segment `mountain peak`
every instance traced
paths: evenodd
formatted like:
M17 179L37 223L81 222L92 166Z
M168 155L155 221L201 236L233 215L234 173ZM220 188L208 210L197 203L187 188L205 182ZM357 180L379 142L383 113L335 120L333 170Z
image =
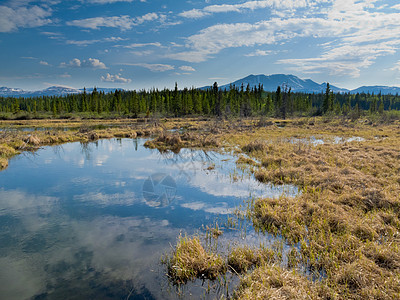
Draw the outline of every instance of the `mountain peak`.
M297 92L316 93L324 92L326 88L326 83L322 84L319 84L309 79L304 80L294 75L290 74L279 74L265 75L263 74L255 75L252 74L246 77L229 84L219 87L223 89L228 89L232 85L238 87L242 85L245 86L250 85L250 87L258 86L259 84L263 85L264 90L269 91L276 91L277 87L284 85L288 86L293 92ZM331 86L331 90L335 92L347 92L347 90Z

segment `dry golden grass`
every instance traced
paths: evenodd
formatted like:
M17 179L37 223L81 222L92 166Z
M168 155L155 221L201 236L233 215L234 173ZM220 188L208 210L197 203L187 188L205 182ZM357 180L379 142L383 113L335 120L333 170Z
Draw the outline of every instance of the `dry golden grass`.
M276 199L257 199L250 208L249 217L257 229L283 237L290 244L300 243L300 256L287 266L300 264L317 276L320 286L313 290L313 296L328 299L334 295L339 299L400 299L399 275L400 239L400 183L399 179L400 161L400 131L398 126L367 127L363 124L353 124L354 128L341 126L333 129L330 123L316 125L320 131L331 136L361 136L366 140L362 142L333 143L333 137L330 143L315 146L303 143L269 142L265 152L251 152L251 155L262 161L262 166L255 171L255 177L262 182L272 182L278 184L294 184L302 189L301 195ZM303 138L307 136L300 128L292 128L288 124L282 136L294 135ZM232 136L229 138L245 145L251 145L251 141ZM252 136L258 143L262 142L259 130ZM273 140L277 137L265 133L265 141ZM305 277L299 270L296 275Z
M0 158L0 170L3 169L7 168L8 166L8 159L1 157Z
M226 273L226 264L223 258L220 256L204 249L198 237L193 237L189 238L180 236L174 251L171 256L164 259L164 262L167 266L168 270L168 274L173 283L180 284L197 278L214 280L220 275Z
M158 137L152 140L148 140L143 146L153 149L157 149L161 151L166 151L170 150L177 153L183 148L210 148L217 149L220 145L219 138L216 136L208 134L192 133L182 133L184 134L165 132L161 132L163 133L158 134Z
M241 282L234 296L235 299L268 299L281 300L285 299L289 300L322 299L318 294L317 288L308 280L303 276L301 276L293 272L285 270L277 266L265 265L256 269L250 274L242 278Z
M242 164L254 166L257 165L257 162L256 162L252 159L245 157L241 155L236 162L238 164Z
M250 248L247 246L238 246L231 250L228 256L227 261L229 267L236 273L245 273L254 267L263 265L264 264L269 264L273 263L277 260L276 256L277 256L275 252L271 249L262 247L263 248L255 249Z
M311 121L286 122L283 129L267 122L255 127L250 121L227 125L222 122L215 134L228 149L240 149L263 163L257 164L254 159L239 157L238 163L252 165L255 177L260 181L278 184L292 184L301 188L301 194L295 197L281 197L277 199L258 199L250 205L248 216L258 230L282 237L292 248L287 254L286 264L278 267L270 266L278 260L263 261L258 257L259 249L238 248L229 253L227 264L237 273L247 272L255 267L253 272L242 278L236 296L245 299L400 299L399 269L400 247L400 127L396 124L373 126L365 122L350 122L339 120L316 119ZM318 136L325 140L325 144L312 144L312 136ZM362 141L345 142L352 137L363 137ZM313 274L314 282L306 274Z

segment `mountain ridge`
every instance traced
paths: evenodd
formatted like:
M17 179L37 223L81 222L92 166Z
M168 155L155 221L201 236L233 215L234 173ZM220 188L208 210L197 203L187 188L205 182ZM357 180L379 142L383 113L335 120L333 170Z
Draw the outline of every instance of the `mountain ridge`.
M310 79L302 79L294 75L280 74L265 75L263 74L255 75L251 74L243 78L227 84L219 86L220 89L225 89L229 90L231 86L235 86L236 88L240 88L242 84L243 84L245 90L248 84L252 87L262 84L265 91L269 91L271 92L276 91L277 87L286 84L288 88L291 88L292 92L319 93L324 93L326 89L326 82L319 84ZM370 93L379 94L380 91L383 94L400 94L400 87L390 86L364 86L351 90L335 86L330 84L330 89L335 93L350 93L354 94L359 93ZM202 89L212 88L210 86L206 86L201 88Z
M265 91L275 92L277 87L285 85L293 92L316 93L324 93L326 89L326 82L320 84L310 79L303 79L291 74L278 74L266 75L262 74L256 75L252 74L245 77L224 85L219 86L220 89L225 89L229 90L232 85L239 89L243 83L244 90L249 84L251 88L260 84L262 84ZM64 86L53 86L43 90L33 91L25 91L19 88L0 87L0 97L29 97L52 96L61 96L69 94L75 94L82 93L84 89L77 89ZM358 93L391 94L393 95L400 94L400 87L376 85L372 86L364 86L351 90L330 85L330 89L335 93L350 93L354 94ZM113 92L116 90L125 90L120 88L97 88L95 89L106 93ZM212 88L212 85L198 88L202 90ZM94 88L86 88L87 93L91 93Z

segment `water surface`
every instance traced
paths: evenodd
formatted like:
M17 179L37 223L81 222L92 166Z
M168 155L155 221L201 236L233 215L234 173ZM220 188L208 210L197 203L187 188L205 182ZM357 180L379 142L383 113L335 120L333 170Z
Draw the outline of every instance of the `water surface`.
M145 140L111 139L88 144L72 143L61 146L45 147L33 154L23 154L11 159L9 167L0 173L0 294L3 299L158 299L178 298L175 292L168 284L163 266L159 264L161 256L170 251L180 233L192 234L216 220L222 223L238 205L251 196L280 196L283 191L293 195L298 191L292 187L277 187L261 184L254 180L252 175L237 168L235 156L197 150L183 150L178 154L161 154L156 150L150 150L143 147ZM182 298L202 297L206 288L199 284ZM248 234L247 239L259 243L259 236ZM212 293L206 297L214 298Z

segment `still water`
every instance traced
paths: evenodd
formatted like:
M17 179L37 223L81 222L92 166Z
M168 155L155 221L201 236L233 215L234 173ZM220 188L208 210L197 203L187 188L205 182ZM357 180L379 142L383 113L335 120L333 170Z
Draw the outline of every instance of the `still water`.
M237 158L231 155L184 149L178 154L164 154L143 147L145 140L111 139L88 144L72 143L61 146L45 147L33 154L22 154L12 159L8 168L0 173L0 299L165 299L178 297L166 278L164 268L159 261L163 254L170 252L180 233L192 234L201 231L202 225L209 225L217 220L221 223L245 200L252 196L279 196L283 192L293 194L297 192L295 188L274 186L257 183L250 174L237 168L235 162ZM182 298L204 297L204 287L190 289Z

